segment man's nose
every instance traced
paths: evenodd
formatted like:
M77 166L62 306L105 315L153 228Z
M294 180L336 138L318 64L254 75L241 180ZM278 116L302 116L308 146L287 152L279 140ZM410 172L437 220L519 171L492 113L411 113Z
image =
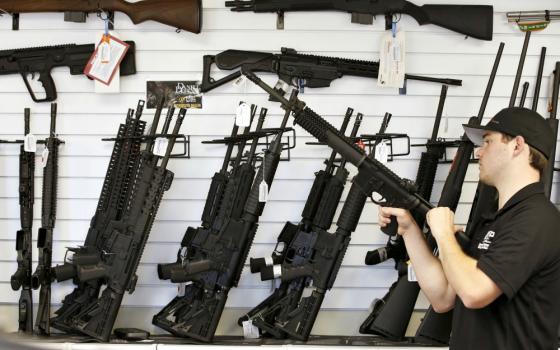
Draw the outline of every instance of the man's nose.
M475 157L477 158L481 158L482 151L482 147L478 147L476 148L475 149Z

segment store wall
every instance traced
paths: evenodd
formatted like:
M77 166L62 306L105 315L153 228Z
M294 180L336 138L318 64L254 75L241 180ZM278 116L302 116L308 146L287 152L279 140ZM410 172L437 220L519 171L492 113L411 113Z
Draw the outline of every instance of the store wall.
M146 80L200 80L202 73L202 56L232 49L279 51L282 46L291 47L306 53L376 61L384 26L382 15L373 26L350 24L350 15L342 13L286 13L284 31L275 30L276 19L274 14L234 13L223 7L222 0L204 0L203 31L198 36L187 32L176 33L173 29L157 23L134 25L123 13L116 16L116 31L121 39L136 41L138 75L121 78L121 94L93 94L93 83L83 76L71 76L66 68L55 69L52 74L58 90L58 134L66 142L60 149L58 206L54 241L53 264L62 263L66 247L79 245L83 242L96 205L112 146L100 138L112 136L130 108L135 108L138 99L145 99ZM177 286L157 278L156 264L173 261L185 228L198 225L212 174L221 164L225 148L218 145L202 145L201 141L224 136L230 133L236 104L242 100L270 109L266 126L276 127L283 113L277 104L269 102L263 92L249 83L244 89L228 84L205 95L202 110L189 110L181 131L192 136L191 160L171 160L170 169L176 174L172 187L165 195L138 271L139 281L134 294L125 296L117 324L144 328L158 332L150 323L152 316L174 297ZM489 117L508 104L524 35L506 21L505 12L511 10L555 9L556 0L518 1L494 0L494 40L490 42L471 39L432 25L419 27L410 17L404 16L398 25L406 30L406 71L411 74L463 79L463 87L449 87L440 136L455 138L462 134L460 125L477 113L499 42L506 44L502 61L485 115ZM408 133L413 143L422 143L430 136L440 90L438 84L409 81L407 95L399 96L397 90L378 88L375 80L347 77L333 82L331 88L307 89L300 99L338 126L348 105L365 115L361 133L376 133L385 111L394 114L388 132ZM333 289L328 292L313 333L356 335L373 299L382 297L397 276L390 262L375 267L363 266L365 252L385 244L387 237L378 230L376 205L367 203ZM285 220L298 221L315 172L321 168L323 160L330 152L326 147L306 145L312 138L297 126L297 146L291 153L291 161L280 163L250 256L259 257L270 254ZM9 280L16 268L15 233L19 228L18 183L18 146L0 144L0 328L10 331L17 330L17 301L20 293L11 290ZM11 20L6 16L0 17L0 50L67 43L89 43L99 40L104 24L91 14L86 24L64 23L61 14L21 14L21 31L11 31ZM23 108L32 109L31 131L44 138L49 126L49 104L33 104L20 76L0 76L0 139L20 138L23 131ZM547 30L532 35L522 81L532 83L527 104L531 103L541 45L549 48L538 110L545 116L547 99L550 94L548 77L560 55L560 25L554 22ZM238 288L231 290L218 334L241 334L235 320L270 294L272 285L262 281L245 268ZM477 181L477 167L470 166L456 217L459 224L466 224ZM422 148L413 148L410 155L394 161L388 165L401 176L414 179ZM34 234L40 225L42 172L37 169ZM72 283L53 284L53 310L59 306L62 299L72 288ZM431 200L436 203L450 165L441 165ZM454 0L458 4L489 4L484 0ZM422 298L417 305L418 310L426 309L429 304ZM266 81L274 84L275 76L262 74ZM416 0L417 4L446 2ZM552 200L559 203L555 185ZM148 111L143 119L150 120L152 111Z

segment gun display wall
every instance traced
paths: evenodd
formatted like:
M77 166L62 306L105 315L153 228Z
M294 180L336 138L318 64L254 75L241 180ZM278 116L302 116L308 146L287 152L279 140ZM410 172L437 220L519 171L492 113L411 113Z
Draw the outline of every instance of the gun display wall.
M9 125L0 137L0 183L6 180L6 217L0 217L10 249L2 263L10 267L10 298L0 304L18 316L7 329L17 330L20 338L70 336L97 341L163 339L195 344L230 341L224 334L263 339L261 344L312 342L324 335L359 337L376 345L448 345L452 314L437 314L421 296L419 283L410 280L409 256L394 223L381 231L376 220L376 206L394 206L410 210L437 256L437 245L425 222L425 212L437 206L450 207L468 230L457 238L467 243L477 217L497 211L496 192L477 182L474 146L463 133L460 124L478 125L497 108L516 105L543 111L548 97L549 122L556 134L560 63L546 57L556 56L560 35L554 25L559 11L531 11L519 5L505 12L506 3L474 5L465 0L450 5L423 4L406 1L270 0L237 0L208 4L199 1L19 1L0 0L0 32L8 39L0 45L0 126ZM155 111L148 111L146 81L188 82L198 81L193 94L204 95L199 107L172 99L173 91L158 95ZM108 39L117 38L129 46L109 73L117 82L101 89L89 74L92 64L108 63L118 57ZM554 163L542 174L549 198L555 203ZM384 86L390 74L401 77L399 89ZM131 317L130 308L142 309L142 319ZM396 37L406 31L406 48ZM526 32L524 40L510 22ZM136 99L137 107L121 114ZM524 64L536 70L522 73ZM390 41L387 53L381 46Z

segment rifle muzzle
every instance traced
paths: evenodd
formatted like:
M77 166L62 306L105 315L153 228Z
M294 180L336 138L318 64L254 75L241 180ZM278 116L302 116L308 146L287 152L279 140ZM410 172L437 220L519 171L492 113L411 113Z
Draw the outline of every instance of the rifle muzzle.
M207 271L211 269L213 265L211 260L207 259L203 260L191 262L179 269L171 269L171 282L176 283L186 282L192 279L193 275Z
M75 267L73 264L67 263L62 264L64 265L58 265L53 268L53 272L55 279L59 282L65 281L73 278L77 276L77 272Z

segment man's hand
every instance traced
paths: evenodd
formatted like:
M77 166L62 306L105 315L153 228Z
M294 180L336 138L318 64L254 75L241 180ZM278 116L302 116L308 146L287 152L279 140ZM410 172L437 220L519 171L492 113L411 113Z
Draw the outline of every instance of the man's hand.
M454 235L456 228L454 224L454 212L450 208L446 207L439 207L431 209L426 216L427 223L430 228L432 235L438 240L446 235Z
M413 229L417 229L418 226L409 211L401 208L385 207L380 206L378 212L378 219L380 227L384 227L388 225L391 221L391 216L396 216L398 224L398 229L397 233L401 235L405 234Z

